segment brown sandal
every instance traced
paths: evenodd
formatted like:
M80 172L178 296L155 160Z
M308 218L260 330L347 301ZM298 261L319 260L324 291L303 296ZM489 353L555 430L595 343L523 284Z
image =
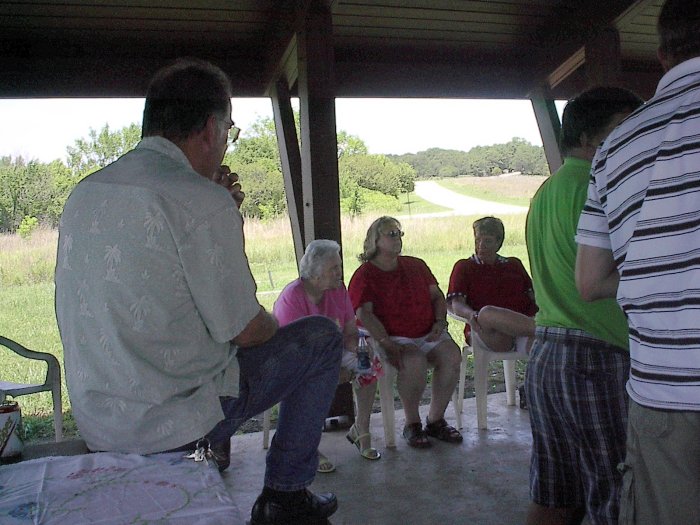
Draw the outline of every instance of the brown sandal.
M452 426L448 425L444 418L432 423L426 418L425 433L429 436L450 443L460 443L463 441L463 437L459 431Z
M407 425L404 427L402 435L407 441L410 446L416 448L429 448L432 444L428 440L425 432L422 427L422 423L418 422Z

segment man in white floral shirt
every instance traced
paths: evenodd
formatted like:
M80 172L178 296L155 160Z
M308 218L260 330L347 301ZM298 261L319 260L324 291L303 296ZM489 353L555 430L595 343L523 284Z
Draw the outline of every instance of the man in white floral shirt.
M268 455L263 491L253 509L252 523L282 523L326 518L338 508L335 494L314 495L305 488L314 480L321 429L336 387L342 348L341 334L333 322L319 316L305 319L279 330L276 320L260 306L244 249L242 219L238 209L243 197L237 177L221 164L230 137L235 140L239 132L231 118L231 89L229 79L219 68L197 59L180 60L158 72L151 82L145 104L142 141L132 151L79 183L68 199L61 220L56 272L56 312L65 352L66 377L76 423L90 450L147 453L192 449L202 437L211 444L221 471L229 465L230 437L244 421L281 401L280 421Z

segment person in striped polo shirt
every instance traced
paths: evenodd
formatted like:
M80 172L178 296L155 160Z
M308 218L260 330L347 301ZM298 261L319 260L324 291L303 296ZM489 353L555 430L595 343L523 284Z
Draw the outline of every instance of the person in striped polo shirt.
M666 0L658 20L660 43L658 55L665 72L653 98L609 135L594 159L587 201L578 226L577 285L584 299L615 297L628 317L631 367L627 390L631 398L624 475L620 523L659 524L698 524L700 519L700 2L696 0Z

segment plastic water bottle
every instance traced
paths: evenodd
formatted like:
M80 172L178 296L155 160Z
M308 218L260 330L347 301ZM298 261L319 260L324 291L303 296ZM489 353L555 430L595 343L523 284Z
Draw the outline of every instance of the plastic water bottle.
M360 336L358 344L357 355L358 361L357 365L357 369L358 373L362 375L371 373L371 363L367 343L364 336Z

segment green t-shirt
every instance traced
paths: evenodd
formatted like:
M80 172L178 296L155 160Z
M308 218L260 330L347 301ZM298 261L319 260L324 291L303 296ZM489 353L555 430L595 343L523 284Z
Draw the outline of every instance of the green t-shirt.
M537 326L572 328L583 330L595 337L623 348L628 349L628 326L626 318L614 299L606 299L590 302L583 301L575 286L575 266L577 247L574 239L580 214L586 200L591 162L582 159L567 157L560 169L543 184L532 199L526 225L526 239L536 300L539 309L535 318Z

